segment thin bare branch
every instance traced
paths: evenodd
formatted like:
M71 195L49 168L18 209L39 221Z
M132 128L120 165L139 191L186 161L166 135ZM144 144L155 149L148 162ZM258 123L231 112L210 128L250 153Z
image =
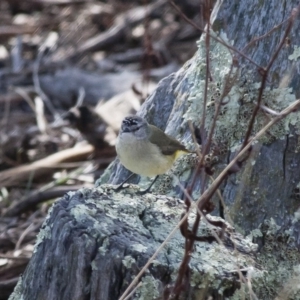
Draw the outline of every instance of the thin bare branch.
M202 195L196 202L195 205L199 207L200 209L204 206L205 202L209 200L214 193L218 188L228 174L228 173L233 166L248 150L251 146L254 141L258 140L261 136L265 134L268 129L275 124L297 109L300 105L300 100L297 100L294 102L280 113L280 115L276 117L260 130L238 154L227 166L206 191ZM147 262L128 287L119 299L120 300L124 300L127 295L138 282L150 265L160 252L173 236L179 228L186 220L188 217L190 212L188 211L182 218L174 228L165 239L163 243L159 246L155 252Z
M272 126L284 118L289 114L295 111L300 105L300 100L297 100L294 102L285 109L281 111L279 115L273 119L266 125L252 138L249 141L243 149L238 153L221 173L204 193L198 200L198 204L199 202L200 208L204 206L206 202L210 199L214 193L218 188L223 181L228 175L228 173L233 166L237 163L239 159L243 157L251 147L253 142L257 140Z
M289 19L286 19L279 24L275 26L270 30L266 33L265 34L255 38L248 43L242 50L242 52L246 52L246 50L259 41L264 39L269 36L274 32L277 30L287 22L288 22Z
M260 68L260 65L259 65L249 57L246 55L241 51L228 44L222 39L221 38L210 34L210 32L205 29L200 27L187 17L175 3L171 0L169 0L169 2L186 22L190 24L195 28L201 32L204 33L209 34L211 38L218 42L229 49L238 54L250 62L258 68Z
M163 243L159 246L155 252L149 259L145 265L141 270L136 276L124 292L119 299L120 300L125 300L128 294L137 283L153 261L165 246L174 235L181 225L185 222L188 217L189 213L186 213L180 221L174 228L171 232L166 238Z
M274 116L278 116L279 114L279 113L273 110L268 107L264 106L266 105L262 105L260 106L261 110L263 110L265 112Z
M300 5L295 9L293 9L289 18L288 19L288 24L283 37L280 42L270 60L266 68L265 69L261 68L260 71L262 72L262 76L261 85L259 91L257 103L252 113L252 115L250 119L248 128L246 133L245 136L243 144L241 148L242 150L246 145L251 135L255 120L255 119L260 108L263 96L263 92L265 88L268 75L270 70L280 51L284 45L286 39L291 30L296 17L298 14Z

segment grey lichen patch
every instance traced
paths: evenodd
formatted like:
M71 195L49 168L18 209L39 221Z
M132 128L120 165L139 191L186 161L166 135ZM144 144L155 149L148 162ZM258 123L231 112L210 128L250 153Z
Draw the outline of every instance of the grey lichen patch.
M142 222L144 227L149 231L151 235L154 240L160 243L164 241L169 232L175 227L180 220L180 215L184 210L183 201L172 197L162 196L155 196L155 200L147 208L145 212L142 217ZM176 232L175 238L181 240L179 232Z
M131 246L131 248L135 251L139 252L140 253L146 253L148 248L142 244L138 243L133 243Z
M208 82L205 129L209 131L213 121L216 106L222 98L222 103L213 139L218 145L225 145L227 150L233 149L239 145L244 137L249 123L250 118L257 102L260 87L260 83L252 82L253 75L250 71L242 76L237 68L233 67L232 57L229 50L224 46L212 39L210 41L210 72L213 80ZM186 122L190 121L196 126L201 125L201 117L203 113L203 103L205 87L206 53L205 36L203 35L198 44L198 51L188 71L187 77L193 85L189 98L189 107L184 116ZM290 88L265 88L263 95L262 104L276 113L281 111L297 99ZM289 134L291 125L296 128L296 133L300 134L300 112L291 114L283 120L275 125L261 138L261 142L266 143L270 143ZM273 116L262 110L260 110L255 121L253 132L255 134L267 124ZM229 43L225 34L219 35L225 42ZM298 54L295 48L295 53L293 57Z
M168 173L169 174L164 174L159 177L155 186L155 192L162 195L165 195L169 193L172 193L173 183L173 178L170 170Z
M181 182L186 183L191 176L193 170L197 164L198 158L196 154L185 154L178 158L175 162L171 169L165 174L161 175L158 179L155 185L155 193L164 195L175 196L176 192L172 189L179 184L177 182Z
M293 218L292 219L292 223L294 224L300 221L300 210L298 209L294 214Z
M91 267L93 271L97 271L98 270L98 266L96 262L95 261L94 259L91 263Z
M217 242L210 243L204 242L196 242L194 252L193 251L190 264L191 272L191 278L190 282L192 287L197 290L196 294L208 296L207 290L211 290L218 291L220 295L229 290L235 290L239 285L239 278L238 273L241 269L248 277L248 271L254 269L256 276L261 276L261 272L255 267L256 263L252 255L257 251L257 245L253 244L250 240L245 239L239 234L233 231L230 236L225 234L224 244L235 244L237 248L224 246L224 245ZM173 256L178 257L182 251L183 245L180 244L176 245L179 241L172 241L169 245L173 254L169 259L173 266L179 266L180 262L175 260ZM202 222L197 236L210 236L211 232L216 230L211 225ZM178 271L172 272L172 280L175 280ZM220 218L209 216L211 219L220 220ZM230 231L234 229L229 229Z
M280 228L272 218L262 224L259 229L259 234L256 232L252 232L253 237L263 235L264 246L257 257L257 262L263 272L261 272L261 276L252 276L251 281L252 290L258 299L270 300L277 299L287 299L291 300L300 299L300 287L299 283L300 267L299 269L300 259L299 251L294 242L294 239L288 231L283 231L281 227ZM249 294L249 289L247 286L243 285L240 290L236 291L233 297L229 298L232 300L240 299L242 295L246 295L246 299L250 299Z
M222 273L224 274L237 271L240 267L242 269L251 267L255 265L254 259L250 257L246 257L240 253L216 243L208 246L204 249L197 249L197 252L201 253L201 261L205 261L205 264L201 263L197 265L199 272L207 274L214 275ZM219 259L215 260L216 256Z
M98 211L94 208L90 208L83 204L80 204L71 209L71 213L75 218L77 221L81 221L83 215L85 218L87 215L90 216L95 216L97 212Z
M125 256L123 260L122 259L122 263L125 267L130 269L132 266L132 265L136 264L136 260L133 257L129 256Z
M289 300L299 299L300 291L299 293L300 287L300 283L299 285L300 279L300 266L298 265L296 265L293 269L293 273L288 281L285 282L281 290L278 295L278 298L281 299L291 299Z
M91 263L92 270L100 273L98 262L108 259L117 259L122 262L122 268L132 279L155 251L178 223L185 208L182 200L172 197L149 194L144 196L138 196L131 191L118 194L112 190L110 185L104 185L96 189L78 191L73 198L66 199L60 209L66 209L63 213L66 218L67 225L76 230L79 236L83 233L88 235L97 251L95 258ZM216 243L196 242L190 263L193 291L202 287L204 282L208 282L211 288L216 287L221 291L236 285L240 278L231 275L231 270L235 270L237 265L247 268L254 266L250 256L253 243L248 240L237 239L228 224L231 238L227 234L226 239L233 239L237 249L245 249L240 255L233 254L232 249ZM142 283L135 293L134 299L157 299L162 293L164 286L170 283L169 274L173 280L178 273L178 269L184 254L185 241L178 229L177 232L162 250L142 279ZM209 235L216 230L202 221L198 235ZM110 250L117 245L121 245L120 251L115 254ZM191 226L196 216L192 213L188 220ZM157 278L157 274L167 274L166 278ZM221 220L220 218L209 216L213 220ZM90 245L85 243L86 248L90 250Z
M24 298L22 292L22 276L20 276L17 284L14 289L13 293L10 295L9 300L24 300Z
M193 85L188 101L189 101L189 107L183 118L187 121L192 121L193 125L199 126L201 121L201 117L203 109L203 101L205 90L206 62L206 52L205 37L203 35L198 43L198 50L195 58L190 68L187 72L187 77ZM226 86L225 77L227 78L230 73L232 62L232 58L231 54L227 48L219 43L211 39L210 46L210 67L211 75L214 80L212 81L209 80L207 104L207 111L211 108L212 112L216 101L220 100L220 96L225 93L229 93L225 89ZM209 126L212 119L208 117L206 126ZM236 69L235 72L231 73L231 77L234 78L236 73ZM227 41L225 34L222 38Z
M144 209L143 203L145 203L148 201L140 202L136 199L136 194L140 189L139 185L131 184L124 184L124 188L119 191L115 192L115 186L108 184L104 184L97 188L101 196L106 198L106 201L102 202L95 202L94 199L91 199L91 202L95 203L97 207L101 208L107 207L109 201L109 206L117 207L116 206L123 202L126 207L121 207L121 209L136 210L139 212ZM147 194L142 198L148 199ZM110 200L114 198L114 201Z
M109 247L110 243L108 238L105 238L103 242L102 243L101 247L98 248L98 253L101 255L105 256L107 253L107 251Z
M51 239L51 227L53 226L52 224L48 225L51 214L55 205L55 202L50 208L48 211L47 217L46 217L40 230L37 236L37 237L33 252L34 253L36 252L39 245L40 244L42 243L44 239ZM68 192L68 196L70 196L70 197L76 193L74 192Z
M194 251L192 254L191 264L193 272L193 278L192 285L199 287L203 284L203 276L207 275L211 283L215 283L217 279L223 278L227 280L235 276L229 277L229 275L239 268L250 268L255 266L255 261L253 256L257 251L257 245L253 243L250 239L246 239L238 233L226 222L227 229L221 244L216 241L212 243L202 242L196 242ZM181 262L179 261L172 261L173 256L178 257L183 253L184 244L184 240L174 239L169 244L172 254L170 257L173 265ZM221 230L207 223L202 221L197 235L203 237L208 237L213 236L213 233L221 235ZM213 221L221 221L221 218L208 215L209 219ZM195 218L195 214L191 214L189 221L190 226L192 225ZM172 275L175 277L176 273Z
M158 299L160 296L162 291L162 287L160 286L160 282L153 277L149 275L142 277L141 284L137 289L134 296L134 299L145 300L149 300Z
M294 50L292 54L290 55L289 55L288 59L293 61L297 61L297 60L300 56L300 47L296 46L294 46Z
M195 167L199 161L198 155L190 153L182 156L175 162L173 167L172 168L172 174L176 176L182 176L186 181L191 174L191 169L195 168Z
M263 234L261 230L257 228L257 229L252 230L248 236L250 239L257 238L259 238L263 236Z
M103 212L105 216L101 222L94 222L93 228L103 232L109 232L110 229L115 222L121 222L132 228L133 228L141 234L148 235L148 230L144 227L140 217L149 206L152 206L156 199L155 195L148 194L141 196L137 196L136 193L139 189L138 186L130 185L119 192L115 192L111 185L104 184L96 190L101 194L101 201L95 201L95 199L90 199L86 200L86 204L93 204L97 210L99 210ZM90 218L94 219L92 210L86 210L84 215L88 214Z
M51 239L51 227L46 224L48 223L44 222L45 225L43 226L42 227L39 233L38 233L36 242L34 248L33 253L35 253L36 252L39 245L40 244L42 243L44 239Z
M109 234L109 228L113 223L114 222L110 219L106 219L106 222L101 222L100 224L96 218L97 213L97 209L95 208L90 208L88 207L84 204L80 204L71 209L71 213L74 217L77 222L83 224L85 223L90 226L88 226L88 231L93 234L97 236L97 232L101 232L104 234Z

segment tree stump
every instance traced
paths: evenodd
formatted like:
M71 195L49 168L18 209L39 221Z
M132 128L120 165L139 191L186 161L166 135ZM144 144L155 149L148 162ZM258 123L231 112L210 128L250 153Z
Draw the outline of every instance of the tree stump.
M154 190L159 195L151 194L141 197L136 195L137 185L131 185L120 193L112 192L111 187L126 178L127 172L116 160L97 183L97 189L70 193L54 205L39 236L34 254L26 271L10 299L118 299L129 284L179 221L181 214L185 209L179 199L183 192L171 175L176 174L184 186L190 183L194 167L188 159L183 159L155 185ZM228 209L224 211L225 219L233 222L232 226L249 236L244 239L232 229L225 231L223 246L217 243L197 242L191 258L189 280L183 290L182 299L239 299L266 299L300 299L300 293L297 283L300 275L299 236L300 145L299 140L300 112L295 112L274 126L253 145L250 155L239 172L228 177L220 188ZM210 38L210 79L208 84L205 128L208 132L212 122L215 104L223 91L228 88L213 138L218 155L214 154L214 178L224 169L243 141L250 117L257 102L263 69L270 63L289 22L271 30L289 17L298 2L294 0L283 3L279 0L269 1L225 1L218 1L213 13L214 17L211 34L244 53L248 59ZM144 104L139 114L171 135L177 138L190 148L194 146L189 128L189 121L197 128L201 123L206 74L205 58L207 47L204 34L199 41L199 49L195 56L176 73L161 81L160 85ZM299 49L296 44L300 37L298 14L286 40L268 73L268 84L263 96L263 104L274 111L280 112L299 96ZM141 283L133 294L131 299L162 299L168 285L173 283L183 255L184 240L178 232L155 259L142 278ZM252 134L256 133L273 117L261 111L255 122ZM268 35L244 49L253 38L263 35L270 31ZM199 182L194 188L192 195L195 200L199 196ZM206 236L209 230L201 223L200 233ZM241 282L239 272L243 272L247 281ZM256 248L252 241L259 246L254 262L253 255ZM139 185L149 184L144 178ZM213 214L222 213L217 208ZM214 197L216 205L220 199Z

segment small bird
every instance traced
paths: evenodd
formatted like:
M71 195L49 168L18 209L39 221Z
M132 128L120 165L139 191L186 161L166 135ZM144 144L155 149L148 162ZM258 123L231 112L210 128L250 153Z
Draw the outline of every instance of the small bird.
M183 154L190 153L180 142L165 133L154 125L148 124L146 120L138 116L127 116L122 122L121 129L118 136L116 144L116 151L121 162L124 167L136 174L149 177L157 176L148 188L139 194L144 194L148 192L157 179L159 175L166 173L170 169L177 158ZM124 182L120 184L117 190L122 188L124 183L134 174L131 174Z

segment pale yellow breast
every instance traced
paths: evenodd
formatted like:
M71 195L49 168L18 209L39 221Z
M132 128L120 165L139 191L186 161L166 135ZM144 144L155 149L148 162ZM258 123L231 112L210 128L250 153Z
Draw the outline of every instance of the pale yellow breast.
M151 177L165 173L170 169L175 159L176 155L163 155L160 151L157 146L151 143L144 140L138 140L130 134L124 132L121 137L119 135L116 145L116 150L118 155L121 162L126 168L132 172L143 176L147 176Z

